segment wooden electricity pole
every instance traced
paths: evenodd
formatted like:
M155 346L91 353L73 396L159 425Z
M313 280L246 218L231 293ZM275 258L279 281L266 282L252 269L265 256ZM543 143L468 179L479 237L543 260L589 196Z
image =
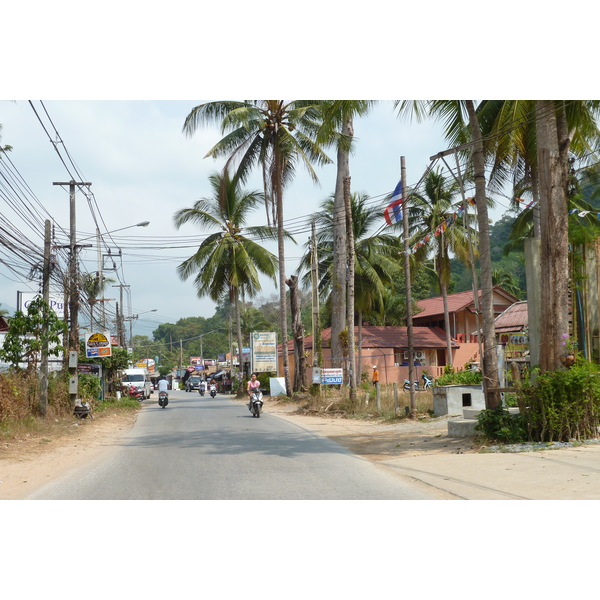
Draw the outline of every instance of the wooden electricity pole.
M47 411L48 399L48 323L47 319L48 315L49 297L50 264L51 246L51 221L46 219L45 224L44 249L44 256L42 282L42 294L44 302L44 316L42 326L42 344L40 370L39 393L39 403L38 407L40 415L45 416Z
M408 200L408 192L406 184L405 156L401 156L401 173L402 191L404 198L402 206L403 232L404 266L405 274L407 325L408 351L409 359L410 417L415 419L417 415L416 402L416 392L413 385L414 379L414 352L413 331L412 308L412 297L410 267L409 242Z
M72 180L68 182L53 182L53 185L69 186L70 214L69 270L68 295L69 332L68 346L65 350L65 354L71 356L71 353L79 353L79 335L78 322L79 288L77 264L76 221L76 209L75 194L76 186L92 186L91 182L76 182ZM69 358L69 363L70 379L69 390L70 398L73 404L77 396L78 383L77 382L77 365L72 366L74 361Z

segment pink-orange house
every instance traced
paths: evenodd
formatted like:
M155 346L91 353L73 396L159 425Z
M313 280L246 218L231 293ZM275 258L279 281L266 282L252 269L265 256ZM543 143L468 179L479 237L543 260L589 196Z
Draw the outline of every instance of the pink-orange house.
M408 340L407 327L385 326L362 326L362 340L359 340L359 328L355 326L355 344L360 347L361 373L369 380L373 365L378 367L381 383L403 382L408 376ZM441 374L446 363L446 340L444 331L437 327L413 327L413 344L415 352L415 377L420 377L422 372L427 372L428 376L436 377ZM330 343L331 339L331 328L322 331L323 368L329 368L333 366ZM313 336L307 336L304 341L307 367L313 366ZM290 340L288 344L288 355L290 371L293 374L295 361L293 344ZM280 374L283 369L280 345Z

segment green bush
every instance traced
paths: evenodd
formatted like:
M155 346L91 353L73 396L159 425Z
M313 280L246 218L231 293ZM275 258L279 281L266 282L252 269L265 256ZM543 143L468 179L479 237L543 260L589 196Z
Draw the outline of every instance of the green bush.
M100 379L94 375L84 373L80 373L78 377L78 395L83 401L87 401L93 403L99 399L101 394L101 386Z
M435 385L437 386L452 385L478 385L482 383L482 376L481 372L468 370L453 372L448 370L436 380Z
M484 437L491 441L496 441L502 443L519 443L527 440L527 427L523 415L519 414L511 414L508 410L503 407L483 410L478 414L478 423L475 427L476 431L481 432Z
M535 385L524 386L517 395L520 412L527 422L528 434L531 440L543 442L548 441L565 441L597 438L600 419L600 365L578 358L576 362L570 369L550 371L538 375Z

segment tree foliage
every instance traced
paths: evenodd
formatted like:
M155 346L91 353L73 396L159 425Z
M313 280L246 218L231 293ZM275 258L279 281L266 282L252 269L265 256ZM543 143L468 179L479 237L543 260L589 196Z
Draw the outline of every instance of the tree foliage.
M40 354L43 348L44 344L48 344L48 355L53 356L58 356L62 353L64 348L61 344L61 336L66 332L66 323L59 319L42 297L38 296L28 305L26 314L22 311L16 311L9 323L9 329L6 335L3 346L0 350L0 357L15 369L19 370L21 364L26 363L29 370L35 369Z

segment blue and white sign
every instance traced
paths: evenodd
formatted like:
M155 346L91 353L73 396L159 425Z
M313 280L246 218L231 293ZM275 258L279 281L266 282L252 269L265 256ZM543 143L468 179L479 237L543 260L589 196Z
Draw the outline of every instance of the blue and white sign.
M339 385L343 384L343 368L323 368L321 371L323 385Z

